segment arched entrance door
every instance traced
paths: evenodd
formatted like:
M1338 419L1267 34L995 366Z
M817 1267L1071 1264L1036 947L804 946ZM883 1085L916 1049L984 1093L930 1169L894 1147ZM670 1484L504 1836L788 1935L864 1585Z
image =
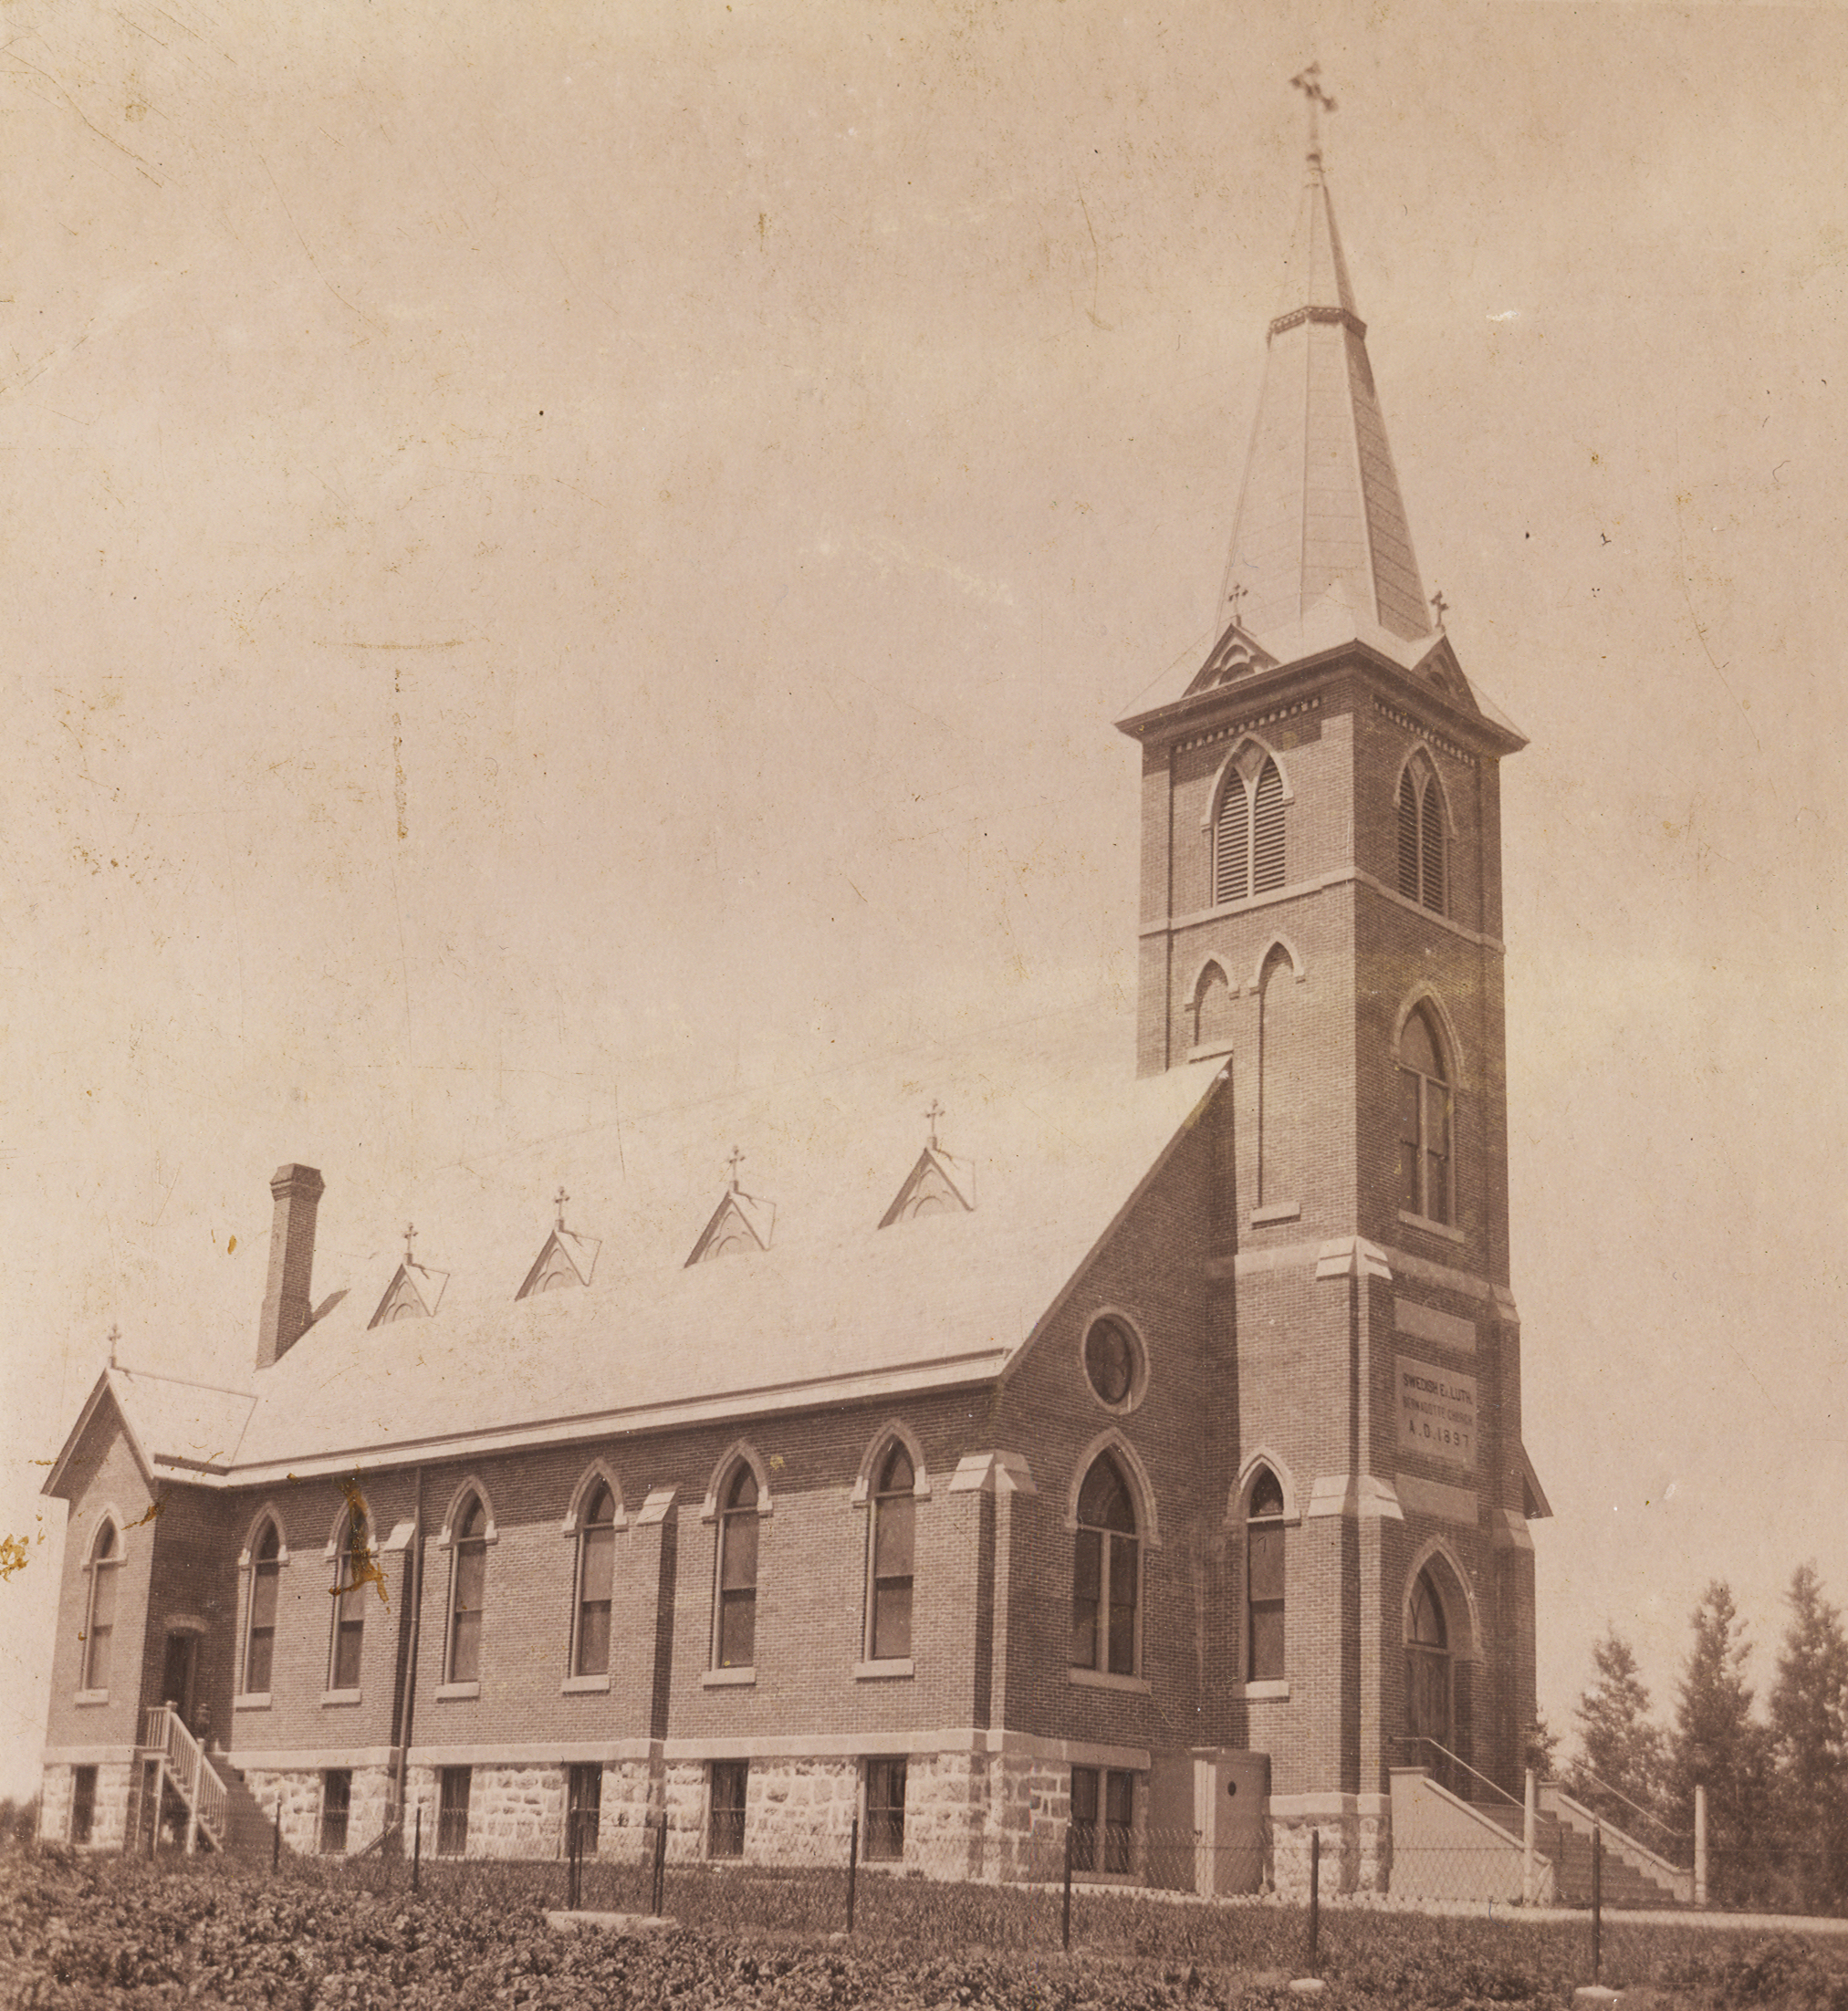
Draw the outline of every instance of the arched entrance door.
M1444 1605L1429 1568L1418 1573L1407 1608L1405 1631L1407 1730L1413 1741L1431 1741L1449 1753L1454 1751L1452 1660ZM1430 1766L1436 1777L1449 1786L1447 1761L1428 1745L1414 1747L1415 1763Z

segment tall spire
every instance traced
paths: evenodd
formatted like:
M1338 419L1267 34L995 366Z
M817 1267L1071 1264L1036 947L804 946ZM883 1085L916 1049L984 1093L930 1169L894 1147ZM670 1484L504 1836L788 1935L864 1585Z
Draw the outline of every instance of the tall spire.
M1431 626L1365 345L1365 327L1357 315L1323 171L1319 115L1336 107L1321 89L1318 65L1291 79L1308 99L1310 129L1306 182L1280 308L1269 326L1266 370L1222 592L1219 627L1233 620L1288 657L1289 633L1334 589L1355 617L1406 638L1426 635Z

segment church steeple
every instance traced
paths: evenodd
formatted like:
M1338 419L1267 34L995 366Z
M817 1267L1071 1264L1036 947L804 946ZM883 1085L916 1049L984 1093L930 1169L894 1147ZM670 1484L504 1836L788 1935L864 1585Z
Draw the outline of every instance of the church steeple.
M1305 188L1280 309L1269 326L1266 370L1221 597L1220 629L1232 621L1287 659L1290 634L1327 595L1336 594L1356 618L1410 641L1432 630L1365 345L1366 328L1357 315L1323 170L1318 113L1333 108L1312 65L1293 81L1308 99L1310 123Z

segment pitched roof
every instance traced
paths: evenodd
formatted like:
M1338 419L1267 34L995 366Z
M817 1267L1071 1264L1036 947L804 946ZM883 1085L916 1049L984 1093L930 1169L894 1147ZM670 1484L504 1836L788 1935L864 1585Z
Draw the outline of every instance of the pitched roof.
M316 1276L316 1297L350 1287L248 1393L204 1390L119 1369L105 1377L152 1470L214 1485L610 1434L626 1430L993 1379L1015 1359L1214 1085L1204 1067L1135 1081L1122 1050L1044 1056L1031 1077L934 1072L926 1082L947 1104L945 1158L980 1179L976 1206L879 1226L917 1151L918 1062L882 1062L608 1127L433 1177L413 1198L423 1247L451 1276L432 1317L370 1325L403 1257L386 1239L341 1276ZM733 1139L745 1141L779 1204L770 1245L735 1262L684 1265ZM534 1248L539 1197L562 1172L571 1184L575 1234L602 1243L591 1281L581 1288L516 1298Z
M137 1463L150 1485L162 1479L193 1481L223 1476L230 1468L258 1400L252 1393L152 1375L111 1365L101 1372L43 1484L43 1494L59 1495L64 1474L92 1421L106 1404L112 1404L123 1424Z

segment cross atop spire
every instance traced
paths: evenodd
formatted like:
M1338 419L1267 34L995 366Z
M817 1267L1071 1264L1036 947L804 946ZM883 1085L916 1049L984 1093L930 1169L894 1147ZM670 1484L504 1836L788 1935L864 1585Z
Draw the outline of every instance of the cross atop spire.
M1312 61L1290 79L1292 86L1301 91L1306 98L1309 119L1308 159L1319 164L1321 154L1320 113L1324 110L1331 114L1338 109L1336 102L1321 87L1320 63Z

